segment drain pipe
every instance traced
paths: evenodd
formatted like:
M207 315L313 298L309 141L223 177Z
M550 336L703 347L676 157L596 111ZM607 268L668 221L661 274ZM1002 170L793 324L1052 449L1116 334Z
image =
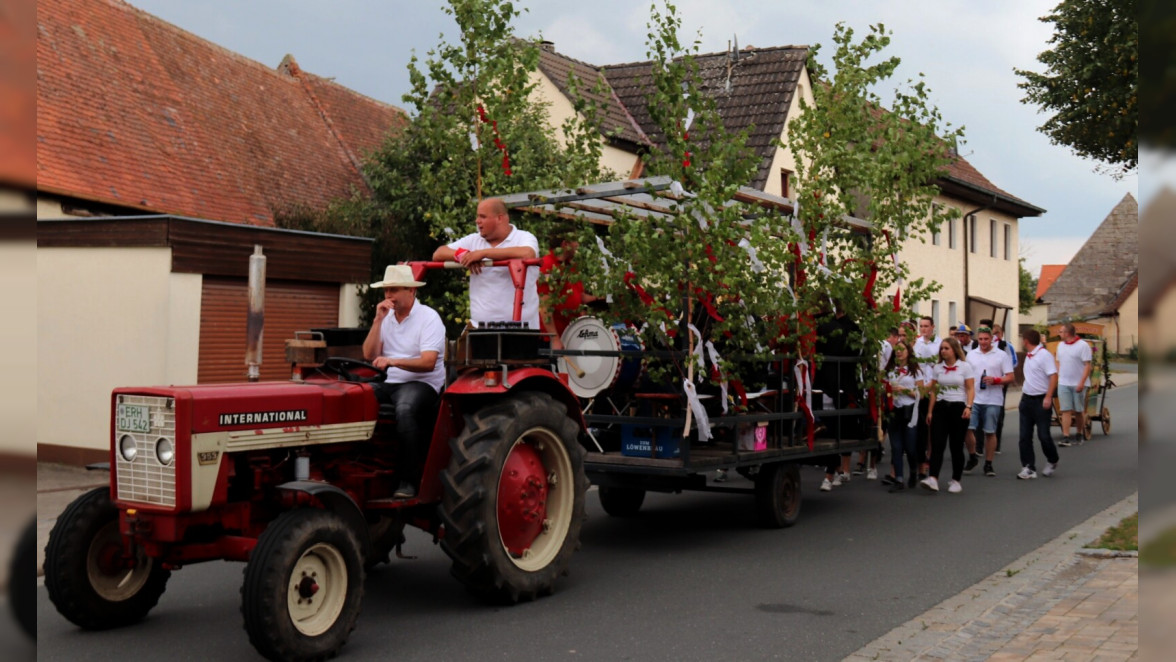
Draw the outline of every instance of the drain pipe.
M260 366L262 362L262 350L264 319L264 307L266 260L261 245L254 245L254 253L249 257L248 286L247 347L245 359L247 370L247 378L249 382L257 382L260 378Z

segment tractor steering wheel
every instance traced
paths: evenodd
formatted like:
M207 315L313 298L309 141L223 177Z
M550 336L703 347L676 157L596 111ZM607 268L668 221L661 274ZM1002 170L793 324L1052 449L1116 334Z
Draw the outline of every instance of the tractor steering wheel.
M320 367L337 375L347 381L366 383L383 383L386 378L386 371L375 366L370 363L349 358L336 356L327 358ZM358 369L374 373L369 376L359 376L353 373L351 369Z

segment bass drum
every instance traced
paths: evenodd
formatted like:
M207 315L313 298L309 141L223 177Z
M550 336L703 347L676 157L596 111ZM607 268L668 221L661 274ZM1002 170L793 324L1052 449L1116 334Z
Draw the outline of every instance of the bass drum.
M569 387L580 398L592 398L607 390L623 390L631 388L639 379L643 371L643 363L640 357L627 358L616 356L576 356L569 357L578 370L572 370L563 356L559 360L559 371L569 374ZM565 349L597 352L639 351L644 349L644 344L634 329L622 324L608 326L598 318L582 315L566 327L561 337Z

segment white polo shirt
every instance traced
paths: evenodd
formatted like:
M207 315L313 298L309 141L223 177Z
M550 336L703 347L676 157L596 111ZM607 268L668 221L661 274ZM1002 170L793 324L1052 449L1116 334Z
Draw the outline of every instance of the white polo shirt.
M925 341L924 337L920 335L915 341L914 352L916 358L920 364L922 376L922 381L929 384L932 378L933 368L934 364L940 361L939 354L939 348L943 340L937 336L930 342Z
M893 347L888 340L882 340L881 343L879 360L880 362L879 369L884 371L893 353Z
M1038 345L1037 347L1027 352L1023 367L1024 381L1022 388L1023 395L1037 396L1044 395L1049 391L1049 377L1057 373L1057 367L1053 357L1043 345Z
M1092 361L1092 350L1090 344L1083 340L1079 339L1070 345L1064 342L1059 343L1057 347L1058 385L1077 387L1085 368L1085 364ZM1090 382L1088 378L1083 386L1089 386Z
M887 375L887 380L890 384L894 392L893 401L895 407L902 407L915 404L919 398L900 392L916 388L916 382L915 375L908 372L904 366L900 366Z
M394 313L389 313L382 322L380 334L382 346L380 355L387 358L406 359L420 358L424 351L436 351L438 355L433 370L429 372L415 372L393 367L388 367L386 382L390 383L425 382L439 392L445 385L444 353L446 341L444 325L437 311L417 300L403 322L398 322Z
M1004 399L1002 386L990 386L981 390L981 380L984 376L993 377L1001 377L1014 371L1008 352L1000 349L994 343L987 353L977 348L968 353L966 360L971 366L976 379L974 404L1002 406Z
M470 304L471 320L476 324L513 320L515 289L508 267L490 267L470 276ZM534 235L512 225L510 234L497 246L493 246L477 232L470 234L448 245L450 249L458 250L463 248L470 251L498 248L529 247L534 251L535 258L539 256L538 241ZM537 292L538 266L527 267L520 321L527 322L530 329L539 329L539 297Z
M943 362L933 365L933 377L938 388L936 395L936 401L955 402L966 403L965 380L974 378L971 366L965 361L957 360L954 366L948 367Z

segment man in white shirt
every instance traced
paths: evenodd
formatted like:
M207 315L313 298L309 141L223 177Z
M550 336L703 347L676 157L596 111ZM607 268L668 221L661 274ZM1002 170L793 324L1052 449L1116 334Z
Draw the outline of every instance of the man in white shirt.
M925 387L930 385L933 379L933 367L939 360L939 353L942 340L935 333L935 326L933 318L924 315L918 321L919 335L915 342L914 353L921 370L920 384ZM930 399L924 397L919 399L919 409L916 457L921 458L922 465L926 466L928 449L930 448L930 427L926 422ZM913 476L908 479L908 487L914 487L917 481L927 477L922 470L917 477Z
M1036 426L1039 441L1047 461L1041 475L1050 476L1055 472L1059 457L1050 432L1052 413L1052 395L1057 385L1057 368L1054 358L1042 344L1040 333L1033 329L1025 329L1021 334L1026 356L1023 367L1024 379L1019 407L1020 425L1020 454L1022 470L1016 477L1022 479L1032 479L1037 477L1032 435Z
M416 288L425 284L413 278L411 267L404 265L389 265L382 281L370 284L372 288L383 288L385 298L376 306L376 317L363 344L364 357L375 366L386 370L385 383L373 385L378 402L395 406L397 441L397 469L401 483L393 495L397 498L415 498L423 465L423 451L428 447L439 400L438 394L445 384L445 370L443 360L446 340L444 324L436 311L415 299Z
M1081 445L1083 437L1086 389L1090 384L1089 379L1092 369L1092 347L1077 335L1072 323L1064 323L1061 329L1060 336L1062 341L1057 348L1058 380L1058 397L1061 414L1062 439L1058 444L1062 446ZM1076 428L1074 436L1070 435L1072 419L1076 419Z
M969 428L973 435L984 435L983 451L985 456L984 475L995 478L993 463L996 447L996 433L1004 403L1004 396L1001 387L1014 379L1014 370L1009 354L994 344L992 329L982 325L977 331L978 347L966 355L966 360L972 367L976 382L976 391ZM974 454L968 466L975 467Z
M538 256L538 242L535 236L512 225L505 204L499 198L487 198L478 204L476 222L477 232L435 249L433 256L434 261L457 261L470 271L470 307L471 321L478 325L488 322L512 321L516 289L508 267L483 267L482 260L532 259ZM523 301L520 319L529 328L538 330L540 326L539 296L537 291L538 265L526 269Z

